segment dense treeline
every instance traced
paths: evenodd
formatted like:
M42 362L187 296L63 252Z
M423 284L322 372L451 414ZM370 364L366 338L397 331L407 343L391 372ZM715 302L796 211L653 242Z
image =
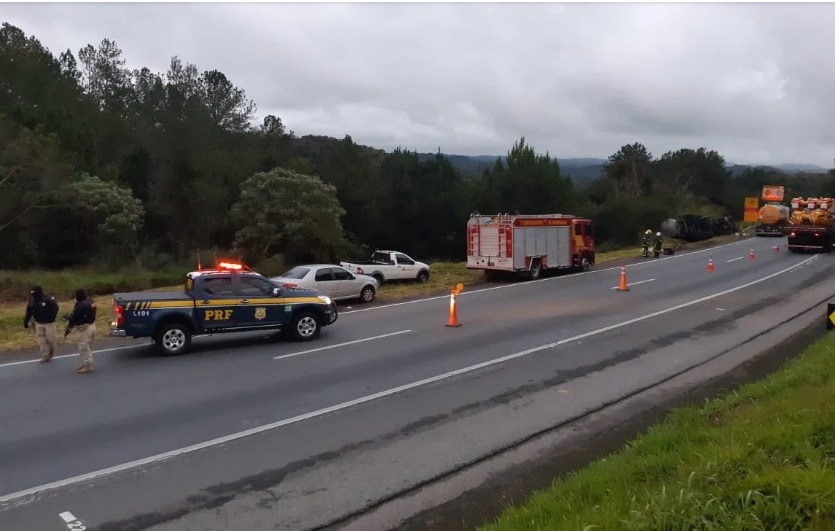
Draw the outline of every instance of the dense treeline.
M356 144L347 134L342 140L313 136L297 137L279 117L269 115L253 128L256 104L219 70L203 70L174 56L166 73L128 69L119 47L111 40L54 56L35 38L6 23L0 30L0 259L2 268L63 267L96 263L114 267L130 263L153 269L192 257L198 249L236 249L253 263L281 257L288 262L331 259L365 252L374 247L397 248L422 259L463 257L465 222L470 212L577 213L594 217L600 241L610 245L635 242L641 230L674 215L700 212L741 217L743 196L759 192L760 185L786 183L794 194L831 193L829 180L794 177L753 169L734 179L718 152L684 149L654 158L642 144L625 145L609 158L601 176L579 187L549 154L540 154L522 138L491 168L478 175L464 175L442 154L425 161L404 148L388 153Z

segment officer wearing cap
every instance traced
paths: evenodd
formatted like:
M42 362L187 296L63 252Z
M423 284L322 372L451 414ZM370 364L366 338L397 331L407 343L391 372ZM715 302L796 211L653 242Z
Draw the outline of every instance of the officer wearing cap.
M83 289L79 289L75 293L76 304L69 320L69 325L76 330L78 336L79 350L79 354L82 360L82 364L76 371L82 374L93 372L93 358L90 346L95 338L96 330L95 324L97 309L95 301L88 296L87 292Z
M56 345L56 326L55 322L59 311L59 306L53 295L45 295L41 286L35 286L30 291L31 298L27 306L24 321L24 327L29 328L30 321L34 319L35 325L35 334L38 339L41 355L41 362L49 362L53 358Z

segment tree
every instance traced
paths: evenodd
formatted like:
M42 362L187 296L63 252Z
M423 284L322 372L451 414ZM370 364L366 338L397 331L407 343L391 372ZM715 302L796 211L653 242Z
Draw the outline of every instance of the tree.
M78 179L70 184L64 204L71 207L79 218L79 238L88 238L95 233L100 244L114 247L118 251L130 250L136 258L138 251L137 238L142 227L145 213L142 202L133 196L130 189L113 182L103 181L99 177L82 174Z
M603 166L604 173L612 188L615 195L624 195L636 197L644 195L651 190L651 172L653 160L652 155L642 143L634 143L623 146L608 158L608 162Z
M224 74L216 70L212 70L203 73L200 80L201 84L203 100L214 123L225 130L239 133L248 131L250 127L249 123L256 110L256 105L252 100L247 98L244 90L236 87L230 82Z
M288 261L315 261L325 258L331 258L344 248L345 243L340 217L345 213L336 196L336 188L311 175L306 175L282 168L276 168L268 172L256 173L242 184L240 198L232 207L230 215L239 228L235 237L235 246L247 252L254 263L275 253L282 253Z

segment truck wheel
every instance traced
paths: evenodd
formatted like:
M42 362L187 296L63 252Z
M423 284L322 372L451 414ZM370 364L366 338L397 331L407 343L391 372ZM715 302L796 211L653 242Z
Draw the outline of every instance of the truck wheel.
M377 280L378 285L382 285L384 280L383 275L379 273L373 273L375 274L370 275Z
M416 277L418 282L426 282L429 278L429 272L425 270L421 270Z
M361 300L365 303L370 303L374 300L376 293L375 289L371 286L365 286L361 291L360 296Z
M303 311L294 315L292 319L289 331L292 338L297 341L309 341L315 339L319 336L321 329L320 317L312 311Z
M155 338L155 344L156 348L160 354L169 356L180 354L189 348L191 341L191 333L187 326L179 323L171 323L160 328Z

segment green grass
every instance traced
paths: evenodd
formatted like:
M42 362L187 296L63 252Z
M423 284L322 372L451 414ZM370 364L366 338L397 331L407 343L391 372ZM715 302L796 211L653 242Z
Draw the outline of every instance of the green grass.
M554 483L550 489L534 494L522 505L508 509L494 522L480 528L484 531L551 530L653 530L706 529L727 531L742 530L835 529L835 407L835 335L830 335L812 345L799 359L789 362L784 369L759 382L742 387L723 398L706 402L704 406L675 409L665 421L630 443L622 450Z

